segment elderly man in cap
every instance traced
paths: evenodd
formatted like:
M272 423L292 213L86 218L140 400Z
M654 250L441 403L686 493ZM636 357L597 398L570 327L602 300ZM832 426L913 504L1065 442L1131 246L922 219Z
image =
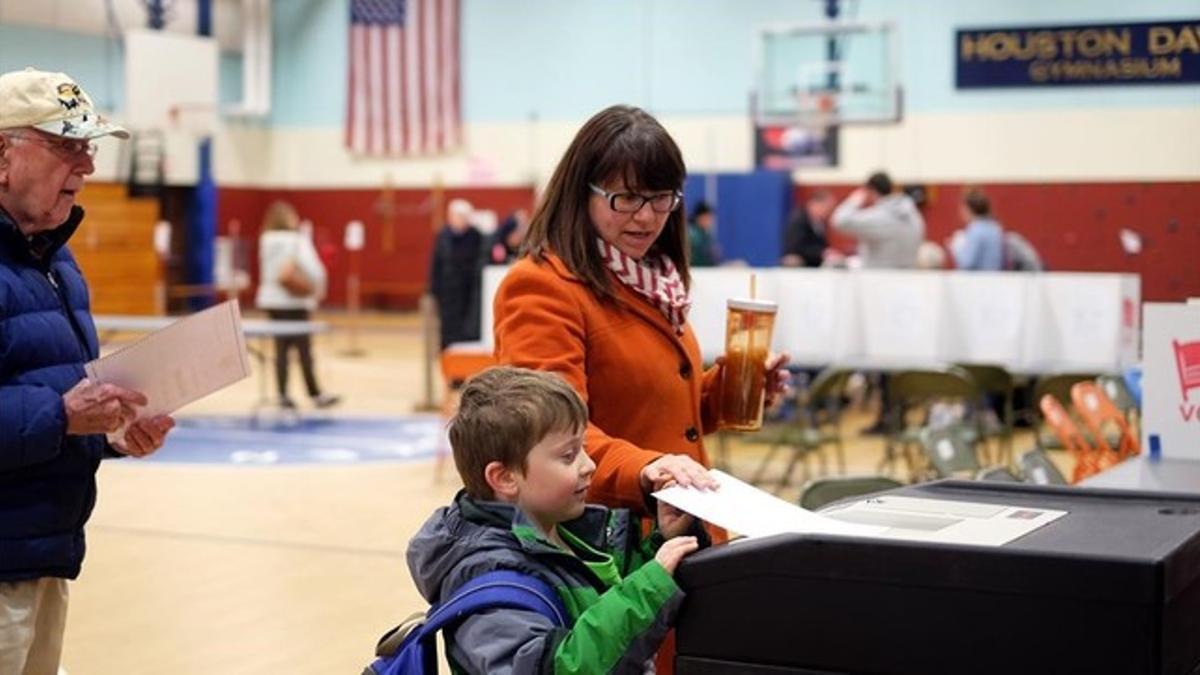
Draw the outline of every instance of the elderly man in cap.
M97 115L87 94L66 74L28 70L0 74L0 673L32 675L58 672L65 622L68 580L79 575L85 547L83 528L96 498L95 473L103 455L145 456L159 448L174 422L170 417L139 418L138 408L147 402L141 393L85 379L84 364L98 356L97 336L89 311L89 293L79 268L65 244L79 226L85 213L75 202L87 176L93 172L94 139L108 135L128 139L128 132ZM109 443L104 434L124 429L122 439Z

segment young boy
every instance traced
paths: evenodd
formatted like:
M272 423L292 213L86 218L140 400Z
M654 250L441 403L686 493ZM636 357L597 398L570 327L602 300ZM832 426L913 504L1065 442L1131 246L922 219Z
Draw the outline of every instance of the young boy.
M436 511L409 544L406 560L420 593L430 602L442 601L468 580L492 570L509 569L535 575L556 589L569 613L571 625L560 628L536 613L512 609L492 610L472 615L447 635L448 656L458 673L642 673L652 666L654 653L671 625L684 595L671 576L682 558L698 548L697 536L680 536L686 531L703 532L694 519L660 502L658 509L658 531L641 541L637 518L628 512L585 504L585 496L596 465L581 448L588 417L585 405L570 385L554 374L510 367L495 367L472 378L463 389L459 409L448 427L455 463L465 486L450 505Z

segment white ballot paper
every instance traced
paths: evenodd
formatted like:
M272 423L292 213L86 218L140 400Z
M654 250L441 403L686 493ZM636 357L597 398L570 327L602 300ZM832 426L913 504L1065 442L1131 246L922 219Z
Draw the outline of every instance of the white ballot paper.
M249 376L250 368L237 300L231 300L183 318L159 330L149 334L123 349L86 364L85 371L89 379L103 383L109 383L140 392L148 398L148 404L139 410L139 418L172 413L183 406Z
M806 533L839 534L862 536L882 533L885 528L880 526L856 524L832 519L803 509L748 484L722 471L714 469L709 474L721 485L719 490L709 491L673 486L654 493L654 497L708 522L748 537L768 536L783 533Z
M717 491L705 491L675 486L656 492L653 496L695 516L730 531L750 537L759 537L787 533L829 534L969 545L1000 546L1065 515L1063 511L982 503L883 495L829 508L819 513L811 512L769 494L719 470L712 470L709 474L722 486Z

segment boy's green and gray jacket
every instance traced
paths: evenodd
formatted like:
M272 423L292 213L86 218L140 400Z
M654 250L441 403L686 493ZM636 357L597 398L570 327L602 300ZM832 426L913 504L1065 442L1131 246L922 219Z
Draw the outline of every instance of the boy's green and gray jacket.
M643 673L673 621L684 595L669 574L652 557L663 540L657 532L642 540L638 520L626 511L588 505L580 518L559 525L559 532L579 556L573 556L547 541L514 505L474 500L461 491L452 504L436 511L409 544L407 562L420 593L431 603L442 601L466 581L491 570L508 569L537 576L557 590L570 615L571 626L557 627L537 613L511 609L491 610L475 614L447 634L448 654L456 672L495 674L512 673Z

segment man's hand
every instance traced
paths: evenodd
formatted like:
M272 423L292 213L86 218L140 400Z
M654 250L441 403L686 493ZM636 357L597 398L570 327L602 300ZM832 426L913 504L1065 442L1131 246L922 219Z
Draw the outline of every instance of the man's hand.
M648 493L661 489L672 481L683 487L692 486L702 490L716 489L719 485L710 475L705 467L686 455L663 455L658 459L644 466L640 475L642 491Z
M133 407L146 405L147 399L140 393L110 384L100 384L84 379L63 395L64 408L67 419L67 433L71 435L81 435L114 432L124 424L136 418L136 411Z
M673 575L680 561L687 555L698 549L698 542L696 537L692 536L678 537L667 540L659 549L655 557L656 561L666 570L668 574Z
M175 425L173 418L165 415L160 415L155 417L137 420L126 431L122 440L113 444L116 449L123 454L135 457L144 457L150 455L161 447L167 434Z

